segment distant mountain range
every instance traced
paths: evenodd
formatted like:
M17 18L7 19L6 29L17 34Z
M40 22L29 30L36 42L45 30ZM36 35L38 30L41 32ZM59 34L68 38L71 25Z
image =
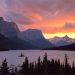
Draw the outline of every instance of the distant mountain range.
M49 39L48 40L57 47L59 46L63 46L68 45L74 43L75 43L75 39L73 39L69 37L67 35L63 37L56 37Z
M48 39L51 43L55 45L55 47L44 48L47 50L70 50L75 51L75 39L73 39L69 37L67 35L63 37L56 37L49 39Z

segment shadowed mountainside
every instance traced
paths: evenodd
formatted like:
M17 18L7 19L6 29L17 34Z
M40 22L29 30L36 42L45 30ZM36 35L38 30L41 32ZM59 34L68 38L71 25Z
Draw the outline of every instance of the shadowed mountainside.
M11 38L13 39L5 37L1 34L0 35L0 51L10 50L14 50L25 49L34 49L38 48L34 46L27 42L23 40L21 40L17 38Z
M41 31L42 30L34 29L29 29L20 33L19 38L24 40L39 48L40 49L49 47L53 47L53 44L52 44L46 39L44 37Z

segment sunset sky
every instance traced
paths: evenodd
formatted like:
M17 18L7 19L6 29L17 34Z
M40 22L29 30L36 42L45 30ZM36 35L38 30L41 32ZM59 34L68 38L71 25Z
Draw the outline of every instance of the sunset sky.
M61 36L59 37L66 35L71 36L69 37L75 38L75 0L0 0L0 16L4 17L5 19L5 20L9 21L13 21L13 22L17 23L18 26L21 31L32 28L33 29L37 29L41 30L46 38L51 38L55 36Z

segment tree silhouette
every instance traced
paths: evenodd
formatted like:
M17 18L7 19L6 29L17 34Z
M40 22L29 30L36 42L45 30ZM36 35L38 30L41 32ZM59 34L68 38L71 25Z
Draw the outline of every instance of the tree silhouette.
M28 75L29 71L29 66L28 57L26 57L25 60L25 62L23 62L21 73L24 75Z
M35 62L30 62L29 64L28 57L25 58L25 60L19 70L17 70L17 67L16 67L9 69L9 67L8 67L6 59L2 62L2 64L0 68L0 75L75 75L75 70L74 61L72 66L70 65L69 65L68 61L68 57L66 53L65 56L65 62L64 60L65 64L64 63L60 63L60 62L59 58L58 60L51 59L53 60L48 60L47 57L47 53L45 53L43 60L42 62L40 57L38 57L38 61L34 63Z
M6 58L5 59L2 63L0 71L0 75L9 75L9 68L7 63Z

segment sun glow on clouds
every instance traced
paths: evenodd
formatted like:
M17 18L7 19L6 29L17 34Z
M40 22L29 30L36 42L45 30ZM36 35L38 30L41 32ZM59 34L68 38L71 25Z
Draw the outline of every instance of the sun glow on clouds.
M62 37L66 35L67 35L71 38L75 38L75 33L58 33L54 34L44 33L43 34L46 39L49 39L55 37L55 36Z
M36 29L40 29L44 32L42 33L52 33L65 32L71 32L71 33L75 31L75 16L68 16L66 17L62 16L64 17L59 17L47 20L43 20L39 22L33 24L25 25L19 25L20 30L23 31L25 29L32 28Z
M43 33L46 38L52 37L55 36L62 36L67 35L73 38L75 37L74 34L75 36L74 32L75 34L75 0L0 0L0 16L2 16L7 20L13 21L17 23L20 30L23 31L31 28L34 29L40 29Z

